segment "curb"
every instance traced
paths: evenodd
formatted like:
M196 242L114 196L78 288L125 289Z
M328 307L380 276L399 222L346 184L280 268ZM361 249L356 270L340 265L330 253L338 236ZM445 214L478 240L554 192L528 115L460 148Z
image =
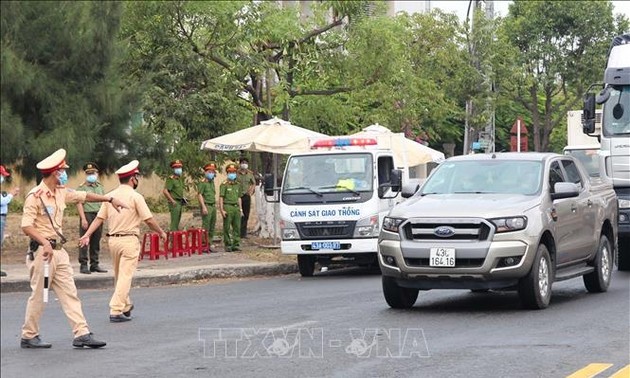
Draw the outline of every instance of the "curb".
M294 263L265 263L263 264L239 264L214 267L189 269L174 273L172 271L155 273L148 275L139 274L133 277L132 287L148 287L181 284L189 283L206 279L221 278L240 278L258 276L272 276L290 274L298 272L298 266ZM84 279L75 279L75 284L78 289L104 289L113 287L113 277L107 276ZM21 292L27 292L31 291L30 282L27 280L19 281L4 281L0 286L0 293Z

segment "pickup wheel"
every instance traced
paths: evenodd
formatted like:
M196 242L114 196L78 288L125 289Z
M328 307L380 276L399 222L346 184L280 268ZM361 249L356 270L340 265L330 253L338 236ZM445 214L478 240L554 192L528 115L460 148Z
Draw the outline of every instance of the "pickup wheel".
M594 293L607 291L611 280L613 265L613 258L611 244L607 237L603 235L600 239L596 255L594 259L594 271L583 276L584 284L588 292Z
M419 291L418 289L400 287L396 282L394 278L386 276L382 276L382 286L385 299L389 306L396 309L409 309L414 305L417 299Z
M534 262L530 271L526 276L520 279L518 286L518 293L522 303L526 308L533 309L545 309L550 303L553 278L553 273L551 259L547 247L543 244L538 246Z
M297 258L299 271L302 277L312 277L315 269L315 264L316 260L314 256L306 255L298 255Z

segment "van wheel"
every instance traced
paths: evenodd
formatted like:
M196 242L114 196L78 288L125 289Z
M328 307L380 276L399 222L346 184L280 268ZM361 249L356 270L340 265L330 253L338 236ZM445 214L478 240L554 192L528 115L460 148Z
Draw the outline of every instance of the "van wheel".
M414 305L417 299L419 291L418 289L400 287L396 282L394 278L386 276L382 276L382 286L385 299L389 306L396 309L409 309Z
M306 255L298 255L297 258L299 271L302 277L312 277L315 269L315 262L316 260L314 256Z
M583 278L584 284L588 292L594 293L597 292L606 292L610 284L613 266L612 250L610 242L606 236L602 236L600 239L597 252L594 261L594 266L595 270L591 273L584 275Z
M534 261L530 271L527 275L519 280L518 287L518 293L522 303L526 308L533 309L545 309L550 303L553 278L553 271L550 256L547 247L543 244L538 246Z

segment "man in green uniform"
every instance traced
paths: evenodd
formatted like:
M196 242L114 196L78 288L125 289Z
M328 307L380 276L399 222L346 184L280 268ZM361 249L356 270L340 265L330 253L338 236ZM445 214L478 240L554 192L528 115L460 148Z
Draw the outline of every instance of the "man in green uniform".
M79 253L80 273L89 274L92 272L105 273L108 271L99 267L100 242L102 233L102 226L96 229L88 245L79 249ZM84 191L102 195L105 193L103 185L98 180L98 166L91 162L84 165L83 169L86 175L86 180L76 189L79 191ZM77 202L77 208L80 218L79 233L82 237L95 219L98 212L101 206L100 202L86 202L83 204ZM88 248L89 250L89 261L88 258ZM89 262L89 270L88 267L88 260Z
M223 240L226 252L236 251L240 250L240 223L242 214L241 193L241 188L237 181L237 168L235 164L231 163L226 167L227 179L220 186L220 198L219 205L221 213L223 217Z
M251 201L251 197L254 193L256 183L253 172L248 169L248 159L245 157L241 157L239 161L240 166L237 174L237 180L241 188L242 197L241 198L243 212L243 216L241 218L240 234L241 238L247 238L247 228L250 211Z
M202 228L207 231L208 243L208 253L212 252L211 248L211 244L214 238L216 221L216 193L214 179L216 175L216 163L209 163L204 166L204 178L197 184L198 200L201 208L202 222Z
M184 196L185 186L183 176L183 164L180 160L176 160L170 163L170 166L173 170L173 174L166 179L165 186L163 193L168 201L170 216L170 230L173 231L179 230L179 226L183 207L187 202Z

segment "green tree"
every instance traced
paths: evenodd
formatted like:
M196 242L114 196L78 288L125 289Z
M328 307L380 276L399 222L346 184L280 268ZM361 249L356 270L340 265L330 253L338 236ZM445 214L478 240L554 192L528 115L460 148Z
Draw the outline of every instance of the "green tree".
M499 38L513 47L510 66L503 71L510 74L500 77L501 93L525 108L531 117L530 131L532 135L533 149L537 151L546 151L550 149L550 136L555 127L564 127L567 111L580 106L581 97L589 85L600 80L611 38L629 25L624 17L613 17L612 4L608 1L573 1L569 2L547 1L524 1L516 0L509 8L509 13L500 27Z
M25 177L35 177L35 163L58 148L68 149L69 163L75 169L80 168L85 161L97 161L106 169L116 167L128 143L127 129L130 112L133 108L136 93L122 82L117 69L122 52L117 43L121 14L121 2L0 2L1 16L2 134L2 158L5 163L16 163Z

